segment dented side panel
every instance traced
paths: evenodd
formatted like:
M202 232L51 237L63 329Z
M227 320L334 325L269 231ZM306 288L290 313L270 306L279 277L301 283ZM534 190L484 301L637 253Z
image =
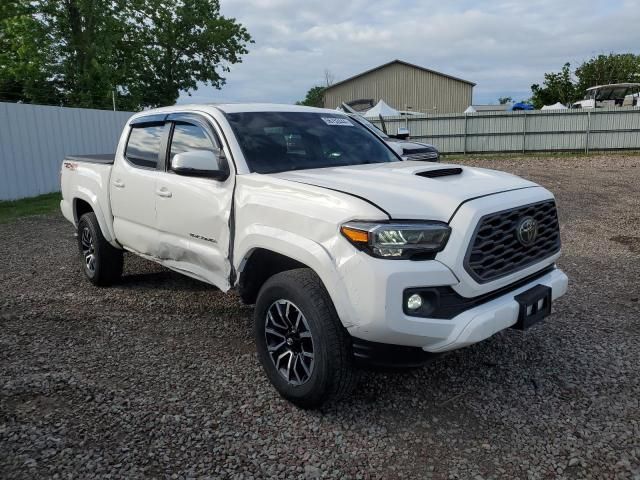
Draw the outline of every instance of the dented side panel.
M339 234L339 225L350 220L358 219L373 220L387 220L388 216L381 210L362 200L344 193L339 193L318 187L303 185L269 176L254 174L237 176L235 205L236 213L234 252L234 266L240 274L246 260L256 248L264 248L288 256L310 267L320 276L332 299L342 321L348 328L359 322L358 315L344 286L344 278L340 267L358 252Z
M230 217L234 182L236 177L232 174L224 183L212 179L180 176L170 173L163 173L158 182L158 187L171 193L171 197L157 197L156 205L157 227L157 256L161 259L173 260L177 268L190 271L224 291L230 288L229 280L231 271L229 258L230 236Z

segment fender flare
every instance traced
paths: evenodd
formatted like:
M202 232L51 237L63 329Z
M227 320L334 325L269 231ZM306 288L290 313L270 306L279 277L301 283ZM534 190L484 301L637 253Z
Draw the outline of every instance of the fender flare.
M263 225L252 225L243 232L242 239L236 247L237 259L234 266L238 274L237 282L244 267L252 253L257 249L269 250L297 261L305 265L311 269L319 276L325 287L343 324L347 328L356 323L355 313L345 290L341 287L343 281L339 273L334 260L327 249L321 244L291 232Z
M107 222L103 211L98 202L97 195L90 190L84 187L78 186L73 193L73 200L72 205L75 222L77 227L79 219L77 216L76 201L81 200L87 202L91 207L96 217L104 238L115 247L120 249L121 247L115 240L115 235L112 226L112 222Z

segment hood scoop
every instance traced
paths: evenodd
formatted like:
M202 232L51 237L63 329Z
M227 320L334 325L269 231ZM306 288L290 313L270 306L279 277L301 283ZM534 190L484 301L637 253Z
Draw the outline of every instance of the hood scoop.
M447 168L433 169L416 173L415 175L428 178L434 178L447 176L458 175L462 173L463 169L459 167L452 168Z

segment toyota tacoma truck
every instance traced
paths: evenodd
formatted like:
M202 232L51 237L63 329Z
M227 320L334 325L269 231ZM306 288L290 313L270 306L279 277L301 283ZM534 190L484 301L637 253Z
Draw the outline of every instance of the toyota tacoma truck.
M549 315L552 303L567 290L567 276L555 266L561 247L555 200L548 190L528 180L497 171L461 166L403 160L379 137L344 114L331 110L295 106L254 104L173 106L134 114L126 124L114 155L66 156L61 167L62 213L75 226L83 273L95 286L111 286L122 274L124 252L130 252L226 291L234 289L244 303L255 304L254 324L257 353L269 381L282 396L302 408L312 408L350 393L361 365L417 366L444 352L471 345L510 327L525 329Z

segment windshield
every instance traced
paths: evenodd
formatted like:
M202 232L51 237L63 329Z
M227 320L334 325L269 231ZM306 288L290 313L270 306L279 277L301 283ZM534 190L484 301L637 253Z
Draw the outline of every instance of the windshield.
M398 157L376 136L358 123L341 114L296 112L247 112L227 114L227 118L240 145L250 171L260 173L272 173L295 170L355 165L401 161Z

